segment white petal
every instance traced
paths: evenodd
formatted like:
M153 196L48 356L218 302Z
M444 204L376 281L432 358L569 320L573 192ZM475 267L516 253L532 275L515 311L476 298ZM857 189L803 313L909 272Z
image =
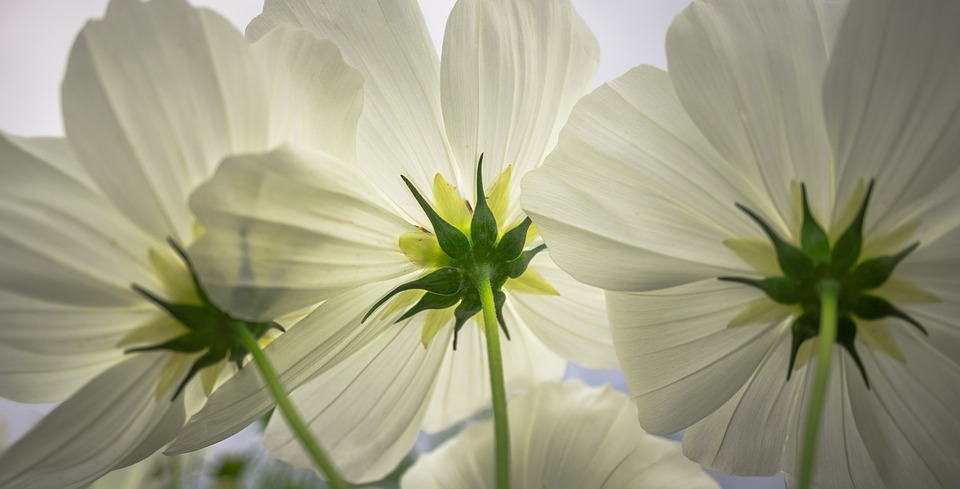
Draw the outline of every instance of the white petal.
M760 236L758 229L734 205L739 202L748 205L761 200L704 139L680 106L666 73L651 67L639 67L586 96L575 108L555 150L541 167L524 178L522 201L525 211L534 219L556 262L577 279L596 286L614 290L647 290L671 286L720 275L742 275L747 265L723 244L724 239Z
M166 353L135 354L134 356L105 372L84 387L42 420L0 458L0 483L5 487L51 487L66 488L83 487L110 470L132 464L149 456L166 444L185 420L184 395L171 402L171 392L157 396L157 377L173 355Z
M345 63L338 48L329 40L319 40L308 31L283 27L275 30L252 45L253 53L263 69L271 95L270 102L271 121L270 126L272 144L288 142L321 150L348 161L356 156L356 129L363 103L362 90L363 80L360 74Z
M103 21L90 22L82 31L71 52L62 92L65 130L77 154L95 181L131 220L160 240L170 236L186 243L193 239L193 220L186 205L188 192L207 176L226 153L265 149L268 123L265 92L259 70L242 36L224 19L208 11L197 11L182 0L144 3L132 0L113 0Z
M676 432L695 423L717 409L733 396L749 378L787 326L782 320L766 325L756 325L733 328L727 327L728 322L760 293L744 285L708 280L676 288L633 295L606 293L615 346L632 396L639 406L641 426L652 433L665 435Z
M530 269L539 273L559 292L560 296L510 293L507 301L526 326L546 345L554 352L564 358L590 368L599 369L610 369L619 367L614 351L607 317L603 292L599 289L580 283L564 272L552 261L547 253L542 253L530 263Z
M521 176L538 165L556 143L557 136L575 102L589 90L599 63L599 46L591 31L568 0L535 2L462 0L456 3L445 28L441 68L441 82L443 114L450 143L459 163L462 189L470 197L474 194L476 165L481 153L485 155L485 188L509 165L514 165L513 195L517 195ZM516 217L518 209L514 208L511 217Z
M448 351L439 372L436 386L431 397L423 429L431 433L442 431L492 405L486 342L484 332L477 321L482 321L479 315L464 325L459 334L457 351ZM504 318L511 335L509 342L501 333L500 340L506 389L508 398L523 394L542 383L560 381L565 371L566 361L554 353L539 340L519 318L510 305L509 298L504 308Z
M880 474L887 487L952 487L960 477L960 468L956 463L959 453L957 443L960 438L960 418L955 407L960 405L960 394L956 388L960 373L956 357L950 358L932 348L930 343L936 339L924 337L907 324L891 324L892 334L904 353L907 363L901 363L883 354L864 348L863 360L872 386L868 391L860 378L850 378L849 387L857 427Z
M416 229L386 208L372 186L353 165L326 154L285 145L272 153L227 158L210 181L198 188L190 201L193 209L208 230L191 249L201 279L214 301L230 312L248 318L267 320L316 303L349 288L402 275L416 268L398 248L400 234Z
M438 59L417 2L413 0L336 0L321 2L302 0L270 0L265 3L263 14L254 19L247 30L248 38L259 39L277 25L291 25L305 28L322 38L330 38L340 49L346 62L360 71L364 79L364 109L358 133L358 155L360 164L387 194L397 200L409 215L420 215L420 209L398 176L405 175L422 191L429 188L435 173L439 172L452 182L456 176L453 158L446 143L440 106L440 83Z
M736 170L770 199L766 206L772 205L784 219L793 216L796 205L789 190L793 180L806 183L814 212L826 226L834 195L833 161L823 122L822 85L839 24L846 6L843 2L806 1L800 2L775 2L752 0L740 2L703 1L695 3L676 17L667 34L666 47L670 75L682 103L698 127L724 158L735 165Z
M26 140L0 135L0 159L3 163L4 177L0 183L0 250L0 317L4 326L0 331L0 374L4 378L0 395L25 402L46 402L64 399L88 380L123 357L117 343L134 328L158 317L159 311L134 293L129 286L134 283L156 290L160 286L147 256L150 248L159 245L133 225L108 201L85 181L67 147L59 140Z
M373 304L396 286L412 278L403 277L399 279L365 285L328 300L270 344L264 350L283 384L289 392L334 366L362 348L392 326L393 319L360 321ZM201 411L192 417L165 453L176 454L197 450L235 434L264 414L274 405L274 400L255 364L248 364L213 393Z
M684 459L677 443L647 435L635 422L636 410L625 396L608 388L588 388L576 382L561 384L549 384L509 403L511 446L511 482L514 487L563 489L660 487L665 488L714 488L719 486L695 464ZM470 426L453 439L431 453L421 456L401 480L401 487L422 489L439 488L493 488L495 475L493 424L488 420Z
M955 200L957 183L960 179L956 163L960 148L960 53L956 46L960 43L960 5L955 2L901 2L884 0L876 2L854 2L844 22L825 83L823 104L828 132L836 154L840 190L851 188L858 182L876 178L875 202L869 208L874 218L894 213L921 199L928 200L931 195Z
M441 360L449 347L452 328L446 328L425 351L420 342L421 317L396 324L372 343L334 368L297 389L291 396L313 433L346 479L357 484L381 479L393 471L414 445ZM315 468L312 460L303 450L279 412L275 413L265 433L265 442L272 455L288 463L305 468Z

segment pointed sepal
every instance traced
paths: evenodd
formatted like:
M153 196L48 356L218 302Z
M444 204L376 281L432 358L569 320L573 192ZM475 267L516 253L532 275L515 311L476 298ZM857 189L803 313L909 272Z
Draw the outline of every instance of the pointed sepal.
M413 184L405 177L405 176L401 176L404 182L412 193L431 223L439 245L444 252L449 256L455 259L461 259L465 257L469 254L471 246L469 240L463 232L441 218L433 208L423 197Z

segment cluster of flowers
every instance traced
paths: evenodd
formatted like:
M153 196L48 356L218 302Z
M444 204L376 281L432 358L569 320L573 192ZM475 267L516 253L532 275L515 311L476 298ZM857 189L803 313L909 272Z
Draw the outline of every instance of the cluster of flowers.
M380 480L398 466L421 432L445 431L491 405L487 329L501 327L514 488L717 487L699 466L741 475L797 474L820 328L820 283L838 283L837 329L814 475L816 487L951 487L960 479L960 132L960 3L949 0L698 0L676 18L667 37L669 72L642 65L590 93L599 57L597 42L568 0L459 0L452 11L439 60L415 0L269 0L243 36L221 17L180 0L112 0L104 18L86 25L72 49L62 91L66 139L27 139L0 133L0 396L22 402L62 402L0 457L0 488L82 488L108 473L156 455L192 452L231 436L270 411L275 401L237 331L258 341L315 435L349 482ZM401 481L405 489L494 487L494 428L484 421L474 423L409 469ZM568 360L592 368L623 368L634 403L620 393L561 381ZM264 436L271 454L294 465L311 465L283 418L274 415ZM482 318L485 289L497 304L495 324ZM656 437L686 429L683 446Z

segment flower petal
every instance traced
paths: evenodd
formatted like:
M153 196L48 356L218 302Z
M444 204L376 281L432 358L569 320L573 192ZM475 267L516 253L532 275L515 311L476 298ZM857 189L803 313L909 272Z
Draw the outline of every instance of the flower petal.
M173 237L186 244L193 239L193 220L186 205L188 192L208 175L225 154L266 149L267 123L266 93L257 66L245 41L227 21L209 11L196 10L182 0L143 3L135 0L112 0L104 19L87 24L72 49L63 85L63 109L65 130L78 157L104 192L132 220L157 239Z
M721 275L750 273L748 265L722 244L725 239L761 235L734 204L759 202L748 185L707 143L682 109L666 73L655 68L640 66L588 95L578 103L562 133L559 145L542 167L524 178L522 201L525 210L535 221L556 262L577 279L602 288L616 290L645 290L661 288Z
M514 166L513 194L519 191L520 176L537 166L556 143L557 136L575 102L589 90L599 63L599 47L590 29L568 1L461 0L455 4L445 29L441 67L441 97L448 138L459 163L461 182L471 198L475 182L476 165L481 153L485 156L486 189L509 164ZM515 207L506 221L513 222L520 212Z
M391 328L394 316L381 320L360 321L371 306L399 284L409 281L411 277L402 277L398 279L364 285L328 300L270 344L265 352L284 386L291 391L333 367L371 342L380 334ZM235 434L264 414L274 405L274 400L255 365L248 364L211 394L202 410L192 417L165 453L171 455L197 450Z
M122 358L120 340L133 329L158 317L159 311L136 295L129 286L134 283L155 289L160 286L148 258L148 250L158 245L118 212L112 204L89 186L64 141L49 139L27 140L0 134L0 159L4 167L4 177L0 183L0 250L0 321L4 326L0 331L0 375L3 379L0 395L23 402L46 402L63 400L87 381Z
M381 479L394 470L415 443L437 372L449 346L452 328L446 328L427 350L420 343L421 318L414 318L395 325L365 348L322 375L301 386L291 396L310 428L346 479L357 484ZM314 468L313 462L304 451L280 414L276 412L265 433L265 442L271 454L283 461L304 468Z
M882 479L887 487L951 487L960 477L960 467L956 465L957 441L960 437L960 419L955 408L960 404L960 394L955 387L960 374L957 357L948 357L931 346L932 339L921 335L907 325L891 323L890 328L896 341L903 351L907 362L902 363L886 355L867 349L862 359L871 379L871 389L867 390L859 378L850 379L849 385L851 401L858 429Z
M918 200L956 199L956 190L960 177L956 163L960 148L960 54L956 47L960 42L960 5L955 2L901 2L884 0L877 2L853 2L842 28L825 82L823 104L827 127L837 160L839 190L854 188L857 182L876 178L875 201L869 210L874 217L896 215Z
M607 300L615 346L632 396L637 403L640 413L640 424L651 433L664 435L674 433L693 424L719 408L747 382L772 346L784 333L787 326L781 319L766 325L732 328L726 326L748 303L757 297L759 292L739 284L708 280L670 289L631 295L607 292Z
M358 135L358 162L386 193L398 202L408 215L420 216L419 206L398 176L403 174L422 190L429 189L435 173L440 172L452 182L456 172L451 164L454 160L446 143L440 106L439 67L437 56L416 0L334 0L322 2L303 0L269 0L265 4L263 13L252 21L247 30L248 38L259 39L276 26L287 25L303 27L320 37L331 39L341 50L346 61L364 76L364 108Z
M589 388L576 381L562 384L547 384L509 403L511 454L511 481L513 487L559 489L660 487L713 488L720 487L697 466L684 458L677 443L647 435L635 422L636 411L626 396L608 388ZM439 488L493 488L495 470L493 424L488 420L471 425L453 439L431 453L422 455L401 480L401 487L422 489Z
M480 324L481 318L479 314L464 325L459 334L457 350L448 352L439 371L437 382L431 397L423 428L427 432L434 433L444 430L490 406L492 402L485 334ZM505 322L512 338L508 341L501 334L501 348L506 389L508 398L526 393L539 383L560 381L565 371L566 361L554 353L534 335L513 309L509 297L504 309Z
M846 3L820 1L780 2L751 0L742 2L701 1L693 4L676 17L667 34L666 47L670 77L687 112L713 146L768 200L764 204L777 210L774 215L792 218L796 206L789 188L794 181L806 182L813 211L826 224L834 199L833 159L823 123L822 86L838 27L846 7ZM790 229L796 229L799 222L790 222Z
M406 274L415 268L398 248L398 238L403 233L415 229L386 207L373 187L353 165L327 154L285 145L271 153L233 157L225 160L212 179L197 189L191 200L191 206L207 231L190 250L203 283L213 300L232 313L250 319L271 320L278 316L316 303L349 288Z
M556 289L560 295L538 295L523 293L510 293L507 301L520 319L537 337L555 353L564 358L590 368L599 369L610 369L619 367L613 347L606 311L603 291L577 281L558 267L547 253L540 253L531 263L529 269L540 273L548 283Z
M110 470L130 465L151 455L169 441L172 434L183 424L185 417L184 395L171 402L172 389L160 396L156 391L158 374L174 356L168 353L134 354L135 355L111 368L82 388L38 423L29 433L15 443L0 459L0 483L6 487L47 487L70 488L83 487Z
M360 74L345 63L338 48L329 40L320 40L307 31L284 26L271 32L252 45L254 56L264 71L270 93L270 121L271 145L287 142L324 151L347 161L353 160L356 152L356 128L363 103L362 90L363 80Z

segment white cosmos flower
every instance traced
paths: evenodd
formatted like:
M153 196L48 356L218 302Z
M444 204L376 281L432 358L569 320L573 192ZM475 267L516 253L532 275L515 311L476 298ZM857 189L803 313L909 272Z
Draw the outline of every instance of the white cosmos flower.
M616 347L645 430L662 435L687 428L683 451L692 459L720 471L748 475L796 473L797 455L809 400L811 340L802 345L791 370L792 326L805 309L776 302L756 288L717 277L769 278L784 275L767 235L735 203L754 212L791 245L801 247L803 214L800 184L805 185L813 217L825 228L834 252L864 199L866 187L875 182L866 213L859 264L918 245L879 287L841 287L841 312L854 322L842 326L829 383L813 483L819 487L951 487L960 479L960 417L956 408L960 403L960 197L960 3L936 0L839 2L834 1L698 1L676 18L667 36L668 72L640 66L584 98L573 112L554 154L524 181L524 208L534 219L558 263L577 278L606 289ZM879 317L876 299L882 298L924 327L928 335L903 318Z
M470 319L460 333L456 352L451 350L455 304L394 323L424 293L415 291L399 295L362 323L361 318L389 291L446 263L430 223L400 176L406 176L451 224L464 228L470 224L478 159L484 154L484 186L501 232L511 229L524 218L518 203L519 177L543 161L575 101L587 91L598 63L598 48L592 33L567 0L458 1L448 22L441 61L437 57L415 0L347 0L323 2L269 1L247 31L256 40L282 25L302 26L339 44L346 60L364 74L364 107L359 126L356 163L291 146L267 155L228 159L213 179L194 194L192 205L208 231L193 250L198 259L221 256L200 274L216 301L251 318L266 318L330 298L267 350L287 387L299 389L292 394L314 431L350 481L373 481L389 473L410 449L420 429L437 432L490 405L490 387L480 315ZM512 339L503 345L507 393L514 396L541 382L561 378L567 359L595 368L616 366L600 290L580 284L557 268L546 253L540 253L521 277L506 284L503 314ZM169 453L194 449L207 436L227 437L248 421L271 407L272 399L256 372L243 370L221 389L183 431ZM275 422L267 429L267 443L275 455L297 465L310 466L283 423ZM533 230L527 237L540 242Z
M719 484L694 463L684 457L679 443L647 434L636 422L637 410L627 396L608 387L591 388L575 381L561 384L543 384L530 393L509 402L511 452L511 486L521 488L578 489L628 489L632 488L699 489L719 488ZM491 489L495 487L494 438L492 420L474 423L432 452L421 455L400 481L402 489Z
M114 0L103 19L87 24L72 48L62 91L66 139L26 139L0 134L0 250L0 396L22 402L64 402L0 458L0 487L82 487L106 472L141 460L167 444L222 376L232 373L224 358L191 379L182 394L172 399L201 353L174 353L168 350L126 353L127 349L150 346L181 336L189 330L131 287L132 283L169 302L197 303L198 297L188 270L166 239L188 246L194 239L196 226L186 198L225 155L266 150L284 138L319 147L349 157L354 148L355 122L360 110L360 75L344 64L335 45L301 30L280 29L251 46L226 20L210 12L192 8L183 0L158 1Z

